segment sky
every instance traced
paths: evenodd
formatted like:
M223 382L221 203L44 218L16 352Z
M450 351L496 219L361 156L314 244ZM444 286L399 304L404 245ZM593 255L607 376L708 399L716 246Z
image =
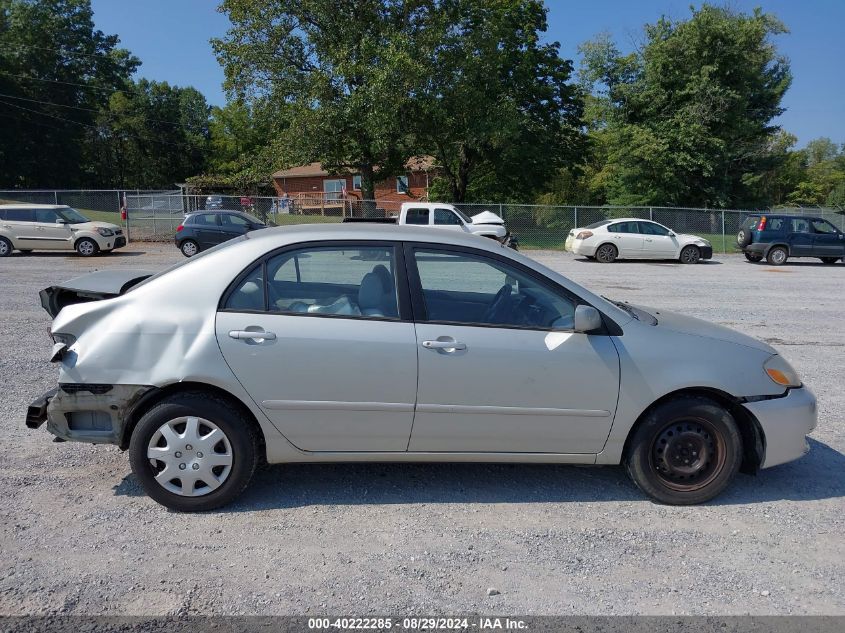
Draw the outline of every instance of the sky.
M845 40L842 36L842 26L845 22L845 0L729 0L728 6L748 13L758 6L780 18L791 31L774 39L779 51L790 59L794 80L783 101L786 111L776 122L799 139L798 147L815 138L826 136L839 143L845 143ZM222 87L223 73L209 45L209 38L224 36L228 27L228 18L215 10L215 0L92 0L95 24L102 32L119 35L123 47L127 48L143 62L137 76L183 86L192 85L201 91L212 105L224 105L226 98ZM577 45L602 32L609 32L623 52L631 51L642 38L642 25L656 21L662 15L675 19L687 18L692 0L547 0L549 28L545 39L560 42L562 56L578 63Z

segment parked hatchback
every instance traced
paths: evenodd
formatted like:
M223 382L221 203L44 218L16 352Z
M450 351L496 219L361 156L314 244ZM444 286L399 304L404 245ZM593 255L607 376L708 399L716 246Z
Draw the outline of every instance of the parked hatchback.
M182 223L176 228L175 244L186 257L191 257L204 250L254 230L266 228L265 224L257 218L245 213L233 211L218 211L203 213L193 213L186 216Z
M35 250L48 250L75 251L82 256L92 256L104 251L111 251L126 245L126 240L121 227L111 223L92 221L74 209L65 205L19 204L0 205L0 257L10 255L15 249L25 253Z
M823 263L833 264L845 256L845 233L825 219L813 216L759 214L748 216L737 234L737 245L743 252L748 261L759 262L765 259L770 265L782 265L791 257L810 257L819 258Z
M212 249L151 278L133 271L103 271L42 291L42 302L54 316L52 361L59 363L58 387L32 403L26 417L29 428L43 424L60 439L119 445L127 449L135 476L151 497L176 510L206 510L229 502L245 488L259 462L494 462L622 464L644 493L664 503L699 504L722 491L741 467L751 472L799 458L809 449L805 437L816 425L816 399L791 366L770 345L730 329L693 318L605 299L530 259L491 240L457 232L402 226L337 224L279 228L247 233L222 249Z

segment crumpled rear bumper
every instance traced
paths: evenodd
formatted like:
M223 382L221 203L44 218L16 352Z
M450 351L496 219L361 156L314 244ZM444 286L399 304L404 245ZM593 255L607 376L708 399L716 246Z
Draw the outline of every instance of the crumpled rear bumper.
M38 428L46 422L48 431L62 440L121 445L127 412L135 405L142 396L154 387L145 385L60 384L58 388L44 394L30 404L27 412L26 425L30 428Z

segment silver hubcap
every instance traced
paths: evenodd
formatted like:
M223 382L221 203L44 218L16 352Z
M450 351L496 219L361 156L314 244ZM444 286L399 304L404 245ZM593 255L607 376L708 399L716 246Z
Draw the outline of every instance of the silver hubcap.
M93 254L94 250L94 246L91 242L86 240L80 243L78 247L79 252L84 255L89 255Z
M8 254L9 250L9 246L8 245L5 241L1 240L0 241L0 256L4 256Z
M197 246L192 242L185 242L182 246L182 250L185 255L190 257L197 253Z
M774 262L779 264L784 262L786 258L785 252L779 249L772 254L772 259Z
M196 417L180 417L164 423L153 435L148 445L147 456L154 471L156 481L169 492L182 496L196 497L208 494L221 486L231 473L233 461L232 449L228 439L221 429L207 419Z

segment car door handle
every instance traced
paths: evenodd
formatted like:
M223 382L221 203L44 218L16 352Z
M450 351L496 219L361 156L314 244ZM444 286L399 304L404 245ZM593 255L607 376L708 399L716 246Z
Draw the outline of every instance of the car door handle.
M276 333L260 330L261 331L243 330L233 330L228 333L231 338L241 340L276 340Z
M451 340L444 341L442 340L427 340L422 342L422 346L427 349L446 350L464 350L467 348L466 344Z

